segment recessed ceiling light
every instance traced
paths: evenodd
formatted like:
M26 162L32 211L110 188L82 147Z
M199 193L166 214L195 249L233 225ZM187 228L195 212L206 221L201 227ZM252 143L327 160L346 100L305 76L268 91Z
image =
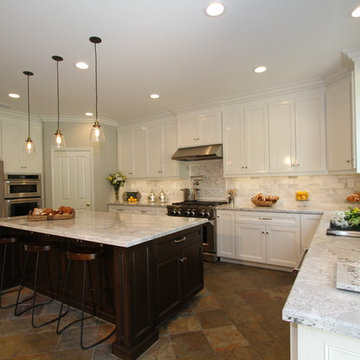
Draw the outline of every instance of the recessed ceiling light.
M259 66L255 68L254 71L256 73L262 73L266 71L267 69L267 67L265 66Z
M225 6L222 3L218 2L212 2L206 7L205 12L208 16L215 17L219 16L223 14L225 10Z
M155 99L161 98L160 97L160 95L155 93L151 94L150 93L150 98Z
M356 18L360 17L360 6L358 7L354 10L352 11L351 16L355 18Z
M87 63L80 61L81 62L77 62L75 65L78 69L85 70L89 68L89 65Z
M20 95L15 93L9 93L8 96L12 98L16 99L20 98Z
M91 112L86 112L85 115L88 116L93 116L93 113Z

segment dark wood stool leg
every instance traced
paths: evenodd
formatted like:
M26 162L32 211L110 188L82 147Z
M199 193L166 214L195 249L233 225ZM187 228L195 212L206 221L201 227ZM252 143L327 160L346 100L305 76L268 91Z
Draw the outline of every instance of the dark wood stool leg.
M71 259L68 259L68 261L66 275L64 286L63 295L61 303L60 311L59 313L58 320L57 324L56 331L57 334L61 334L66 328L72 324L72 323L69 324L62 329L61 330L59 329L60 327L61 318L66 315L69 310L70 306L68 305L67 309L63 314L62 312L65 300L66 299L67 299L68 284L70 272L71 264Z

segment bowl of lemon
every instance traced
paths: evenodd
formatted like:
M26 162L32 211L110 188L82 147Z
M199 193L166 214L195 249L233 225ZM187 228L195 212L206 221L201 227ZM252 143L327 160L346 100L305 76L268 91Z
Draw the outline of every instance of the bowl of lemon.
M305 201L309 200L309 196L310 196L309 192L305 190L300 190L296 191L295 195L296 201Z

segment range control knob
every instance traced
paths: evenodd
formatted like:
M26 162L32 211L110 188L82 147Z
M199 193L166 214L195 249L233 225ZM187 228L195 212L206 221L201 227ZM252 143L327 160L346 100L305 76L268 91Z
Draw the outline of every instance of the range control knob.
M187 209L184 213L185 216L190 216L190 211L188 210Z
M190 212L190 216L192 216L192 217L196 215L194 214L196 214L194 210L191 210Z
M173 216L176 216L177 215L177 211L175 210L173 210L169 213Z
M208 210L205 214L206 217L209 218L210 218L211 214Z
M199 216L201 217L205 217L205 212L204 211L200 211Z

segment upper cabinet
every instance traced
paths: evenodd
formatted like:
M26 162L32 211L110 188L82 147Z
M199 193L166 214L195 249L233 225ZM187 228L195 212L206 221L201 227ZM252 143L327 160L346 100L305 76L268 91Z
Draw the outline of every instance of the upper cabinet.
M318 91L295 96L295 99L269 103L269 137L270 169L270 173L318 173L326 171L325 148L325 128L324 105L324 97L322 91Z
M327 165L329 171L341 171L352 170L355 168L353 131L351 104L351 78L345 78L328 86L326 90L326 102L327 156Z
M238 174L257 173L263 173L268 172L268 122L266 105L262 104L254 104L256 105L238 106L233 106L225 108L223 113L224 165L224 174L229 176Z
M42 128L41 123L35 122L31 122L31 137L35 146L35 153L31 154L27 154L25 151L25 141L27 137L27 122L24 120L6 119L2 119L1 123L2 131L2 158L4 161L4 173L42 173Z
M183 175L181 172L184 164L180 164L176 161L171 159L176 150L176 123L175 119L165 119L167 120L146 123L129 127L122 127L118 129L118 150L119 168L128 178L174 178Z
M177 145L179 148L214 144L222 144L222 138L221 111L217 109L212 109L208 110L182 113L177 116Z

